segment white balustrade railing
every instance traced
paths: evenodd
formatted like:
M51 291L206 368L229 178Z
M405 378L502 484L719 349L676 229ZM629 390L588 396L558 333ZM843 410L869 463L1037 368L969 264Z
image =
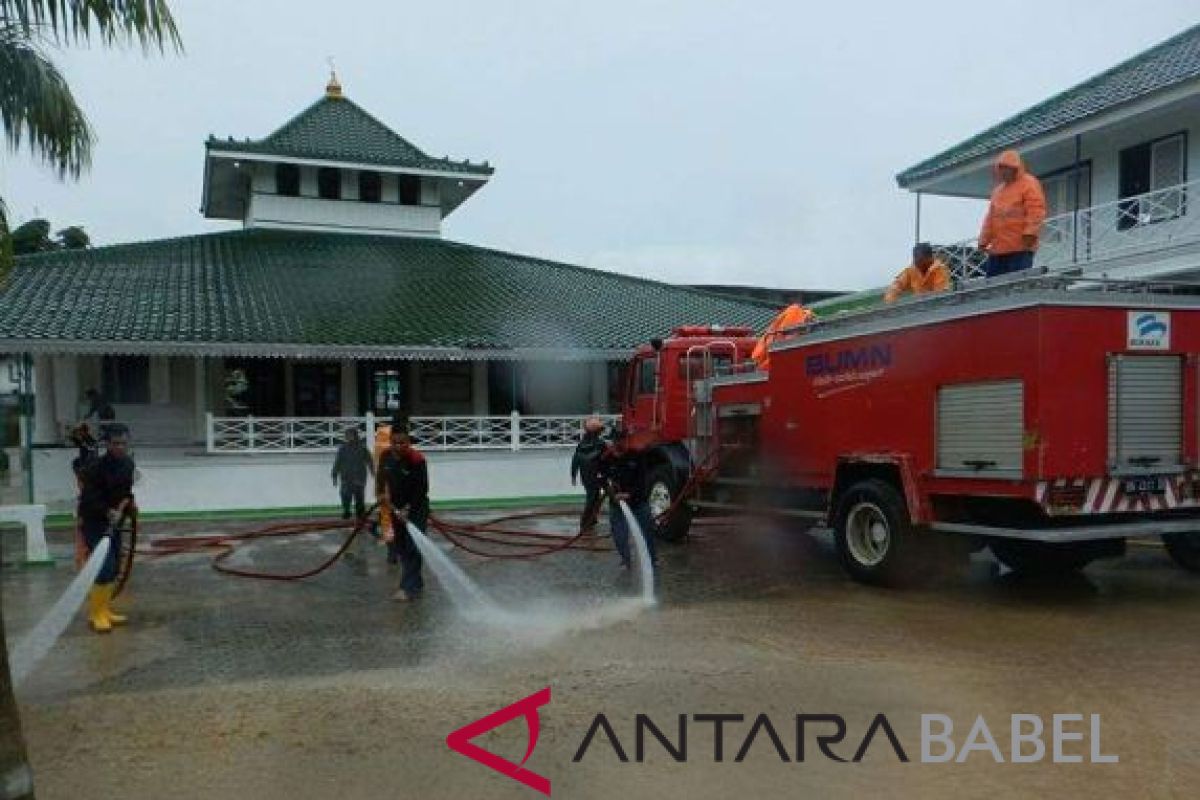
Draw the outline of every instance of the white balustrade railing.
M408 418L408 429L415 446L426 451L484 450L515 450L571 447L579 440L587 415L559 416L524 415L514 414L501 416L468 416L414 417ZM208 413L206 417L206 450L210 453L293 453L334 451L343 440L346 429L355 428L368 443L374 439L376 426L387 422L370 415L355 417L220 417ZM607 425L613 424L618 417L601 415Z
M1189 208L1189 196L1200 192L1200 181L1194 181L1048 218L1043 225L1040 245L1033 264L1053 269L1077 264L1084 265L1102 259L1148 252L1180 245L1200 243L1200 210ZM977 238L937 248L937 256L947 265L956 283L984 277L984 263L988 255L977 248Z

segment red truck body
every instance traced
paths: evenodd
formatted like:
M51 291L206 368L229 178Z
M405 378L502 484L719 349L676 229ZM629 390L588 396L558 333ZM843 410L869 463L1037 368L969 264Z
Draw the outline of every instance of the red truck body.
M700 353L709 339L676 336L637 354L634 373L656 359L660 374L652 398L632 374L625 424L652 458L676 465L672 493L702 483L694 507L726 507L736 488L754 486L757 497L769 496L777 510L819 519L839 529L862 503L884 512L893 506L911 530L967 534L1016 563L1032 550L1056 559L1074 545L1072 564L1115 553L1127 537L1164 533L1186 537L1200 526L1200 304L1195 296L1108 291L1044 281L1028 287L932 298L807 328L772 347L770 372L753 372L744 357L753 339L733 340L738 357L680 385L679 352ZM735 469L696 474L705 460L738 465Z

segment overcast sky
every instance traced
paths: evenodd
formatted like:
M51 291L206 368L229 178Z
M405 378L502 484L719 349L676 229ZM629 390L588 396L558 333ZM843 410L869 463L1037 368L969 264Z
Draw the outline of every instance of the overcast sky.
M905 263L913 228L913 197L895 186L896 172L1197 22L1195 0L1130 0L801 4L792 0L609 0L587 4L557 0L347 0L337 3L290 0L171 0L186 47L184 55L144 58L140 51L64 50L56 56L99 135L93 168L79 183L63 184L23 153L0 152L0 189L18 221L40 214L59 227L81 223L100 245L229 228L198 214L206 135L262 138L322 95L332 54L347 95L431 155L490 161L497 169L492 181L445 222L448 238L671 281L821 288L860 288L881 284ZM928 239L951 241L974 235L980 209L970 202L926 201L923 226Z

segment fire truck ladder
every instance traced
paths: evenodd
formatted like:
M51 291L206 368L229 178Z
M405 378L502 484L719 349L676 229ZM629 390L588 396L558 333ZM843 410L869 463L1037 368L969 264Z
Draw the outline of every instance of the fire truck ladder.
M693 465L707 463L714 457L715 423L712 406L710 379L716 376L720 370L713 355L727 351L729 355L728 369L735 372L740 368L739 353L736 343L731 340L722 339L692 346L686 351L684 359L687 402L690 409L687 446L693 461Z

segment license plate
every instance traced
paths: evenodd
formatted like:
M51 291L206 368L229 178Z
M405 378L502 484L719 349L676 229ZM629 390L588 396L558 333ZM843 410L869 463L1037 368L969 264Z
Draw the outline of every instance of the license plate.
M1124 492L1127 494L1158 494L1165 493L1166 487L1166 477L1162 476L1144 476L1146 477L1128 478L1124 480Z

